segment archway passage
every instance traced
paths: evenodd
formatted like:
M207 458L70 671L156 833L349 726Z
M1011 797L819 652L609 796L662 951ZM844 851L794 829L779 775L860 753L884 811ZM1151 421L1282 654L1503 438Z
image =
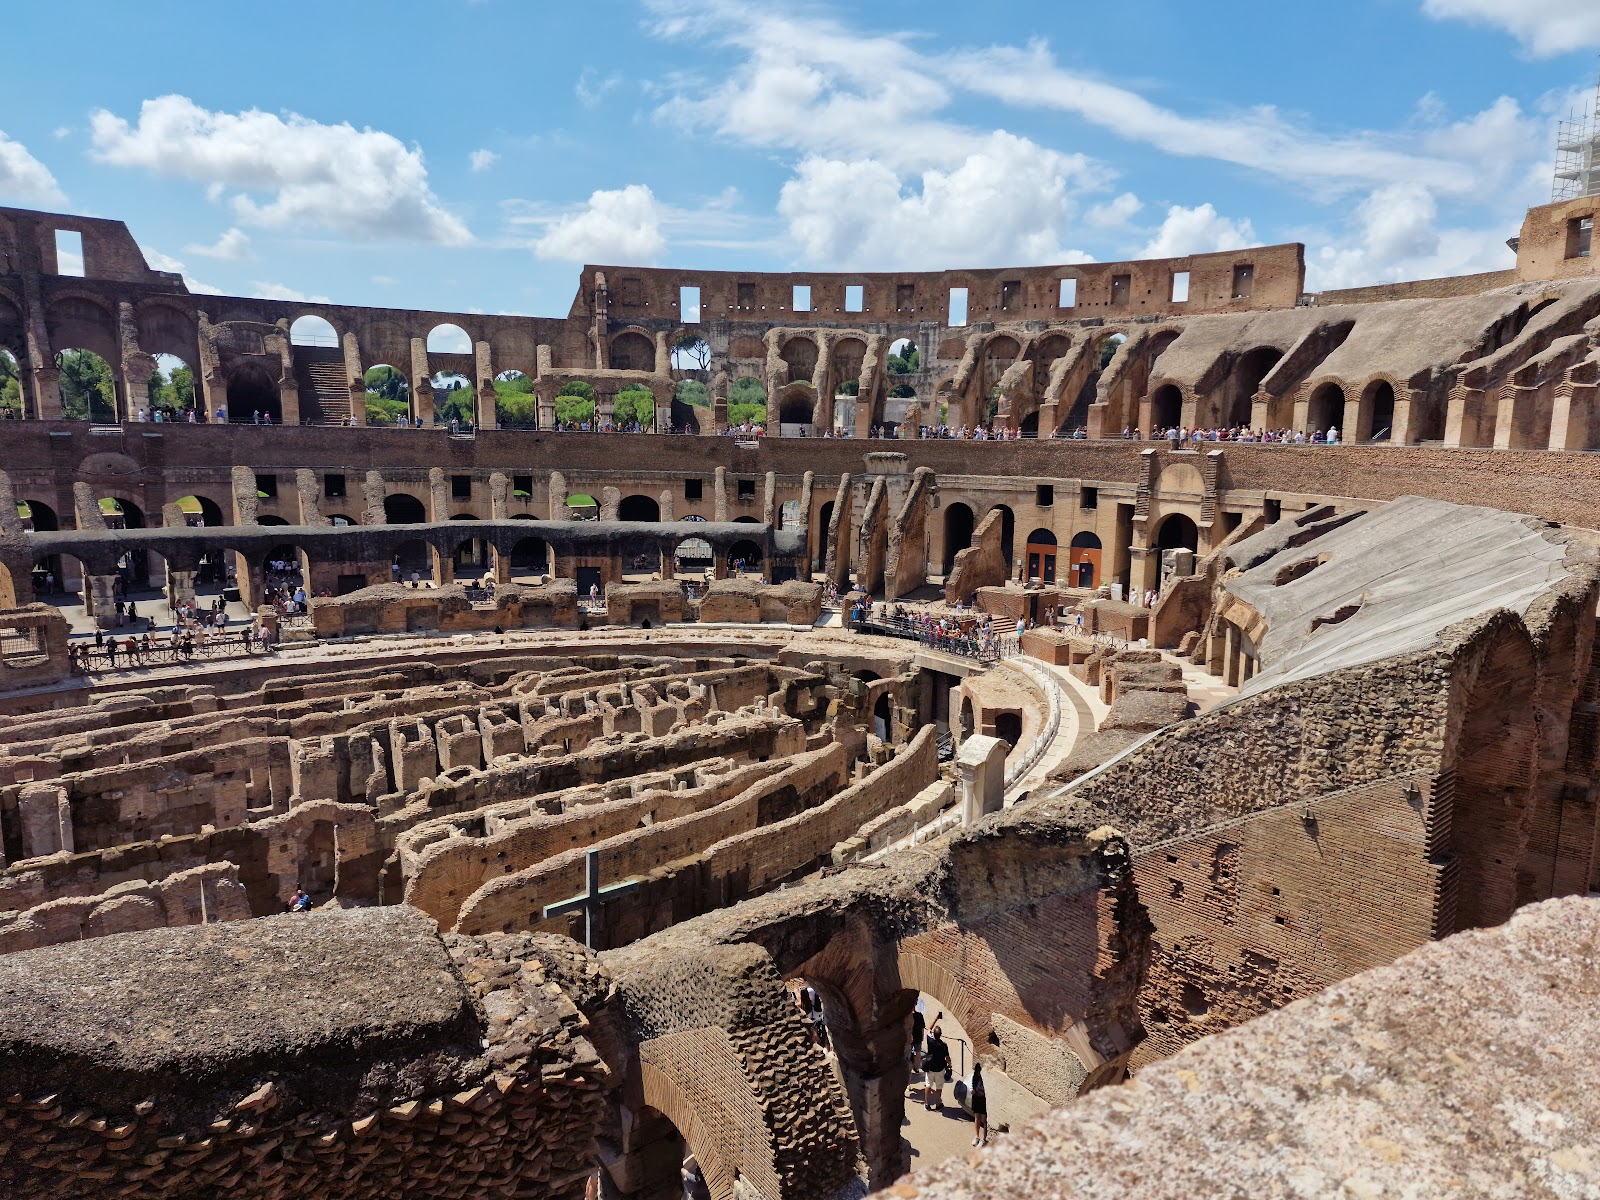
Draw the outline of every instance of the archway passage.
M780 356L787 368L788 382L792 383L799 382L810 383L814 381L814 373L819 354L817 344L809 338L795 337L785 342L780 351Z
M1021 740L1023 723L1022 715L1018 712L1006 711L997 713L994 718L994 723L996 735L1014 749Z
M762 550L756 542L749 540L741 540L732 544L728 550L729 574L761 574Z
M1092 589L1098 586L1101 577L1102 547L1100 538L1092 532L1084 531L1074 535L1069 550L1070 585L1084 589Z
M1253 416L1253 399L1267 375L1274 369L1283 356L1282 352L1272 347L1261 347L1244 354L1237 362L1225 388L1218 412L1218 425L1228 428L1251 425Z
M280 601L288 605L297 604L297 594L303 590L309 596L309 579L308 562L302 550L296 545L285 543L272 548L262 558L262 575L266 590L263 599L266 604Z
M610 344L610 369L649 373L654 372L656 352L654 342L642 333L630 330L617 335Z
M169 354L156 354L156 368L148 380L146 392L149 418L175 421L184 420L190 411L196 409L195 375L191 366L183 359Z
M819 573L825 570L829 531L835 507L835 501L829 500L824 503L819 511L816 535L814 540L816 548L814 570Z
M1346 400L1344 391L1338 384L1325 383L1314 392L1308 406L1307 433L1342 438L1345 430L1345 414Z
M703 572L712 568L714 564L714 553L709 542L702 538L690 537L678 543L674 551L675 571Z
M426 523L427 519L426 509L419 499L404 493L393 493L384 498L385 523L393 525Z
M618 519L627 522L660 522L660 507L657 501L648 496L636 494L624 497L618 507Z
M80 420L98 423L115 423L118 419L117 391L114 376L107 360L92 350L69 348L61 351L54 357L59 373L59 386L63 416L69 420Z
M1029 534L1026 546L1026 561L1027 579L1048 585L1056 583L1057 540L1053 532L1040 528Z
M970 546L975 525L973 510L965 504L957 502L946 506L944 516L944 551L943 572L947 577L952 569L956 553Z
M1158 529L1155 545L1159 550L1182 549L1196 551L1198 547L1198 528L1192 519L1182 513L1174 513L1165 518Z
M426 349L429 354L456 355L470 355L472 351L472 339L463 328L452 323L443 323L436 326L429 332L426 342Z
M512 545L509 556L511 581L518 584L535 585L542 583L550 568L548 544L542 538L531 537L520 539Z
M447 371L435 374L432 378L433 419L437 426L454 429L471 429L476 423L476 391L468 377L460 372Z
M396 548L393 556L391 572L392 578L399 582L423 586L430 585L434 579L434 550L430 544L420 539L414 539L400 543Z
M264 366L253 362L247 362L239 365L229 377L226 394L226 410L229 423L259 423L264 416L274 424L281 424L282 412L278 387Z
M0 419L17 419L25 415L21 381L21 372L17 357L7 348L0 346Z
M1393 385L1386 380L1381 380L1371 386L1369 393L1369 404L1370 414L1368 440L1376 442L1392 441L1395 414L1396 396Z
M1150 404L1151 422L1156 432L1163 432L1178 425L1182 416L1183 398L1181 390L1175 385L1168 384L1161 387L1152 395Z
M208 497L190 495L181 497L175 502L184 516L186 527L214 527L226 524L223 511L218 503Z
M810 394L795 392L782 397L779 408L779 422L784 425L810 425L813 420L813 402Z
M377 364L364 373L366 417L369 425L396 425L402 422L409 424L411 417L411 392L404 373L387 364Z

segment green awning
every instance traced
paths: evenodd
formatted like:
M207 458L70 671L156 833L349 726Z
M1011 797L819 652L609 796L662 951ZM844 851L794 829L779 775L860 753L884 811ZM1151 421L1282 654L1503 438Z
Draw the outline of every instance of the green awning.
M579 493L570 495L569 496L566 503L570 507L580 508L585 507L598 507L598 502L592 496L585 494Z

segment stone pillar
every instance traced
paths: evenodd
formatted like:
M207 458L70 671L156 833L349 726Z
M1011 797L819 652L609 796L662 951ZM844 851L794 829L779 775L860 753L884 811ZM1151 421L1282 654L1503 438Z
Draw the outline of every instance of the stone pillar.
M87 613L94 618L97 626L102 629L116 628L117 623L115 587L120 577L114 575L86 575L84 600Z
M963 827L971 827L989 813L1000 811L1004 806L1004 765L1010 747L1002 739L976 733L964 740L956 758L962 781Z
M281 424L294 426L301 423L299 400L299 387L292 374L284 376L279 384Z
M727 579L729 575L729 556L727 550L722 547L713 547L713 579Z
M169 567L167 574L167 598L170 611L174 613L186 602L193 602L195 595L195 581L197 572L193 570L181 570Z
M47 783L32 783L22 787L18 795L18 815L21 826L22 858L34 858L63 852L74 853L74 838L69 799L65 788Z
M729 514L726 487L726 468L718 465L715 469L714 475L713 510L713 521L719 523L725 523L729 521Z
M62 407L59 386L59 370L53 366L42 367L32 372L33 387L38 418L45 420L62 420Z
M413 424L428 427L434 424L434 401L431 371L429 365L425 338L410 338L412 409Z
M1239 635L1237 627L1230 622L1224 621L1224 654L1223 658L1224 682L1228 687L1240 687L1240 658Z
M615 392L601 392L597 390L595 396L595 409L594 424L597 429L603 428L607 423L614 421Z
M1054 436L1059 418L1059 410L1058 401L1050 400L1041 405L1037 425L1037 435L1039 440L1048 440Z

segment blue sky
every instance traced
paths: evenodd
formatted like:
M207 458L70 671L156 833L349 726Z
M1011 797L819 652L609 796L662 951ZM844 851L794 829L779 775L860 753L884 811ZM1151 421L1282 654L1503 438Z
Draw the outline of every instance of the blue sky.
M1313 289L1502 267L1525 206L1548 201L1555 118L1592 99L1600 40L1600 0L1340 0L1336 3L1015 0L1003 6L885 0L869 5L663 0L344 0L253 5L57 0L8 12L9 69L0 74L0 202L124 219L158 266L182 270L196 290L463 311L564 314L584 260L727 269L929 269L1183 254L1249 243L1305 241Z

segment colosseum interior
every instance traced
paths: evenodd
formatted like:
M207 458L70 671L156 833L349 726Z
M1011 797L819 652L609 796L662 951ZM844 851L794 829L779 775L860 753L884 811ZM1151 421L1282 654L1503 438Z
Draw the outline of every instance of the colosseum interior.
M21 364L22 405L0 459L0 1194L58 1198L672 1198L691 1152L716 1200L823 1200L841 1196L1594 1195L1600 1175L1600 1090L1593 1087L1600 861L1600 465L1600 277L1572 238L1600 206L1594 197L1529 211L1514 271L1307 295L1298 244L1145 262L931 274L743 275L588 265L566 317L527 319L192 295L115 221L0 209L0 342ZM960 1053L949 1114L961 1118L973 1062L985 1067L996 1141L969 1152L965 1124L929 1114L910 1048L913 1011L940 1012ZM56 353L91 349L113 366L113 419L65 420ZM623 392L649 392L655 411L637 434L564 429L556 400L575 380L591 387L602 427ZM196 363L195 419L150 423L144 388L156 353ZM396 363L410 385L404 424L368 425L365 374ZM532 381L533 412L502 421L494 382L514 371ZM749 379L766 395L766 422L730 422L728 393ZM469 380L471 416L439 419L438 375ZM55 231L82 234L85 277L57 274ZM466 331L469 353L429 349L441 325ZM295 332L307 316L333 327L322 345ZM1277 441L1214 431L1290 430Z

